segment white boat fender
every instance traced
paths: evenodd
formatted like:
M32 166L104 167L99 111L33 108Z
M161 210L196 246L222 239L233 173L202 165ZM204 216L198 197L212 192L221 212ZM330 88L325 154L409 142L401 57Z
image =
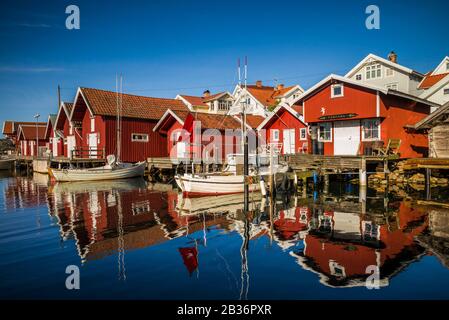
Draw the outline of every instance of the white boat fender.
M260 187L262 195L265 196L267 195L267 193L264 180L262 178L260 181Z

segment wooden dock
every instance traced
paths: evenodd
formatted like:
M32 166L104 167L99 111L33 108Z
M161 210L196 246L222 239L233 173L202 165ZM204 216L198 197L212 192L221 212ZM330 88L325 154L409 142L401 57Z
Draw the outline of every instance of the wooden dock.
M388 157L368 156L330 156L306 154L296 154L292 155L286 155L282 156L283 160L288 163L291 168L295 171L318 171L329 174L335 174L353 172L358 172L358 170L363 169L368 164L383 164L389 161L395 160L398 158L392 156Z
M407 170L428 169L432 169L449 170L449 158L417 158L413 159L409 159L405 161L403 168L403 170Z

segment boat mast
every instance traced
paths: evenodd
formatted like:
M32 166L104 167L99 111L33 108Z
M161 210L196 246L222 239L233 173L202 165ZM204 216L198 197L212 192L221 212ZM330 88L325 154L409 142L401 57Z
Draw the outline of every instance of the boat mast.
M248 143L246 123L246 106L248 101L247 96L247 57L245 56L244 76L245 94L245 100L243 106L243 133L242 131L244 142L244 209L245 215L249 208L248 200L249 196L249 188L247 179L249 174L249 170Z
M121 146L121 119L120 115L122 106L122 75L120 75L120 89L119 86L118 79L118 75L116 75L116 114L117 112L116 121L117 140L116 151L116 162L120 162ZM119 89L120 91L120 98L119 95Z

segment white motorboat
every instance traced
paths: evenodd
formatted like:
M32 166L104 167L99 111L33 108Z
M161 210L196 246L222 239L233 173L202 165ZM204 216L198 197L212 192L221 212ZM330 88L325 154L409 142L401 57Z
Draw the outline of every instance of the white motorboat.
M104 180L123 179L137 177L143 177L146 165L146 162L140 162L135 164L126 163L108 164L101 167L85 169L59 169L49 168L48 171L50 176L53 180L61 182L78 181L91 181Z
M222 195L227 194L244 193L244 175L236 175L229 173L210 173L208 174L185 174L176 176L175 179L179 187L186 196ZM249 183L249 191L256 191L260 189L259 183Z

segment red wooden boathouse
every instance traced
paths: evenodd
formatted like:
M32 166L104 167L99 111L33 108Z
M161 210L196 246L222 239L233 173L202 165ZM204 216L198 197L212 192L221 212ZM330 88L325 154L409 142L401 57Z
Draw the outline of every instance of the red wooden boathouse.
M18 142L20 149L20 154L23 156L36 156L36 141L38 141L39 151L38 155L43 156L43 148L41 147L46 147L47 140L45 139L46 123L39 122L36 129L36 125L20 125L18 131Z
M74 126L70 119L70 115L73 107L73 103L66 102L62 102L59 108L58 113L56 117L55 124L55 128L53 136L52 147L52 155L55 157L70 157L72 151L81 140L81 136L78 132L78 129Z
M408 94L367 84L335 75L330 75L305 92L297 101L302 104L304 119L311 127L313 141L312 152L316 154L333 155L349 155L372 154L373 144L387 146L390 139L401 139L399 153L401 158L421 157L427 154L428 143L426 135L410 132L405 128L408 124L417 122L427 116L433 103Z
M221 158L217 160L225 160L227 154L239 152L240 144L240 139L239 135L242 125L239 118L232 116L220 114L213 114L197 112L188 112L167 110L163 117L162 117L153 130L167 137L167 151L172 159L184 159L191 158L194 151L194 147L197 143L201 143L201 150L200 148L201 156L206 148L208 151L208 156L211 161L214 157L214 152L209 144L215 141L211 136L209 140L204 134L207 129L216 129L220 133L221 137L220 143L222 144ZM201 126L202 139L207 141L197 141L194 134L193 125L194 120L200 122ZM226 129L233 130L236 135L225 137ZM189 139L186 137L180 139L182 128L189 134Z
M166 137L152 130L168 108L177 111L188 111L187 107L180 100L148 97L127 94L123 94L118 96L121 101L121 152L120 159L125 162L136 162L145 160L149 157L164 157L168 156L166 145L167 141ZM80 134L80 142L76 149L77 157L84 157L99 158L116 153L117 135L117 92L88 88L78 88L70 118L75 128Z
M281 153L284 154L307 153L309 149L310 141L309 143L310 138L307 125L304 121L301 113L303 108L296 105L291 107L285 105L281 105L276 108L270 116L265 119L257 128L258 133L265 129L266 140L267 144L279 144Z

